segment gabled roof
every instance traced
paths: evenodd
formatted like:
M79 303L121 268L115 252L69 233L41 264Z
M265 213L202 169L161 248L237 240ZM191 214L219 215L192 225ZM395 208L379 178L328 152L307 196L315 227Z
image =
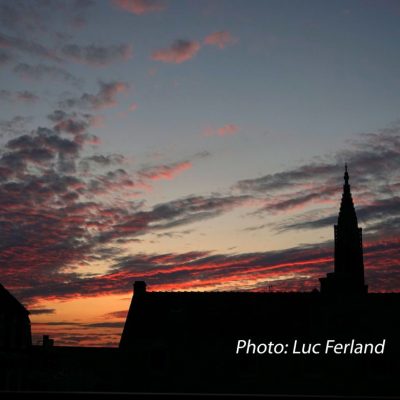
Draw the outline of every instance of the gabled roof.
M0 313L20 313L29 314L29 312L13 295L0 284Z

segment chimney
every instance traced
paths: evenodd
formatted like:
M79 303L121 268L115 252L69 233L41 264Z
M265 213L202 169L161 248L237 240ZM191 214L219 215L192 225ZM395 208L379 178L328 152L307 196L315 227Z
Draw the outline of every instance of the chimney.
M141 298L145 295L146 291L146 285L145 281L135 281L133 286L134 288L134 297L137 298Z
M43 340L42 342L43 348L47 349L48 348L53 347L54 343L54 339L50 339L49 335L43 335Z

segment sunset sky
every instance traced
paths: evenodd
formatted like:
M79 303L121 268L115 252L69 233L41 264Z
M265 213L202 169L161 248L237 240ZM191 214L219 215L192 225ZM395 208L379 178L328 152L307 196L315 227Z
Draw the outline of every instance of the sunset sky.
M333 269L333 226L337 218L343 182L344 162L348 163L352 191L360 226L363 230L366 279L370 291L400 291L400 5L399 1L171 0L0 0L0 229L0 282L30 310L35 344L43 334L50 334L58 345L117 346L136 280L145 280L151 291L200 290L311 290L319 285L318 279Z

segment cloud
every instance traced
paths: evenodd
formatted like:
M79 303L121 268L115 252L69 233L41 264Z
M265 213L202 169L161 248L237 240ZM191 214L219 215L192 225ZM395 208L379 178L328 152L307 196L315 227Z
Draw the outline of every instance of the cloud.
M128 310L121 310L117 311L105 314L104 316L108 318L114 318L123 319L125 320L128 313Z
M96 94L92 94L84 93L80 97L74 98L69 98L60 102L59 104L61 108L72 108L72 107L93 109L97 110L105 108L109 108L114 107L118 104L115 98L117 94L127 92L129 88L129 84L125 82L117 81L107 82L99 81L99 90Z
M238 188L245 191L261 192L281 190L289 187L293 187L294 184L305 183L312 181L313 178L317 177L319 181L325 178L329 178L338 173L339 166L335 164L319 163L310 163L291 170L266 175L260 178L244 180L239 181L237 185Z
M21 52L40 57L53 61L59 62L72 61L78 63L94 66L106 66L116 62L127 60L132 57L132 46L126 44L103 46L92 44L84 46L76 44L65 44L61 49L56 51L34 41L27 40L16 36L11 36L0 33L0 49L14 49ZM51 75L66 76L59 68L57 72L54 68ZM35 73L40 73L40 71L32 71ZM3 50L3 59L5 54Z
M27 123L31 122L33 118L31 117L27 117L19 115L14 117L10 120L1 120L0 123L0 137L4 136L5 135L14 135L21 134L21 132L26 132L26 127Z
M91 127L98 127L98 117L87 113L67 112L57 109L47 116L49 120L54 123L53 128L55 132L62 133L60 132L75 135L75 140L80 141L97 139L94 135L83 134Z
M30 91L25 90L23 91L18 91L14 92L7 90L2 89L1 91L0 89L0 100L3 100L11 102L36 103L39 99L39 96Z
M379 230L379 234L382 236L384 227L388 234L387 227L392 225L392 229L396 227L396 222L400 215L400 196L395 196L390 198L380 200L376 200L371 204L359 207L357 207L357 215L359 220L366 221L368 224L365 230L366 232ZM281 230L293 230L318 229L330 226L337 222L337 213L326 217L297 222L291 224L287 223L281 226Z
M71 74L61 67L45 65L43 64L32 65L24 63L18 63L12 70L20 77L24 79L37 80L44 80L53 79L62 80L70 83L76 86L82 84L82 81Z
M206 36L203 42L206 45L212 45L218 47L222 49L229 45L235 44L238 40L232 36L229 31L218 31Z
M130 59L132 56L132 46L124 44L108 46L89 45L85 46L80 46L76 44L69 44L62 47L61 52L64 57L75 62L95 66L106 66L116 62Z
M239 131L239 126L235 124L225 124L225 125L219 128L213 128L209 127L204 130L203 133L204 136L229 136L235 134Z
M55 313L55 309L47 308L36 309L32 308L34 309L29 309L30 314L33 315L40 315L49 314L53 314Z
M200 49L201 46L199 42L195 41L189 41L180 39L177 40L168 48L155 51L152 53L151 58L156 61L162 61L160 62L179 64L189 60L193 58L197 53Z
M139 15L145 14L153 12L158 12L162 11L166 9L165 3L158 0L113 0L113 4L123 10L134 14Z
M138 173L139 177L143 179L158 180L163 180L161 179L169 180L173 179L177 175L186 170L192 168L192 163L189 161L184 161L182 162L175 163L168 165L164 165L146 168L139 171Z
M90 0L83 0L63 2L45 1L35 1L16 0L12 1L2 1L0 4L0 22L3 27L18 34L24 34L25 36L32 35L38 32L52 33L53 24L56 20L56 24L72 22L76 19L84 19L84 14L94 2Z
M400 129L396 127L362 135L360 139L348 145L344 154L336 154L258 178L241 181L227 194L191 195L166 201L150 206L137 196L139 172L155 177L162 173L175 173L187 160L131 172L123 157L92 150L85 138L89 133L90 114L57 110L49 115L50 126L37 128L6 141L0 152L0 261L3 283L22 300L39 308L38 301L42 299L61 299L122 293L130 293L132 281L145 278L150 290L246 290L262 291L271 284L277 290L310 290L318 286L318 278L332 270L333 240L272 251L233 253L209 251L169 252L147 254L123 252L121 245L131 240L143 240L144 235L173 234L175 227L194 228L187 225L214 218L248 205L261 204L260 213L298 211L300 206L312 204L316 207L291 217L286 214L280 229L298 229L288 225L303 222L333 224L335 220L323 220L333 216L332 204L336 218L341 189L343 170L340 157L346 157L349 164L350 180L359 218L367 225L364 231L364 248L367 281L372 290L398 290L400 250L397 229L400 225L399 206ZM100 260L110 266L107 271L96 275L87 274L85 268ZM327 210L323 206L327 200L331 201ZM206 152L195 157L206 157Z
M138 105L136 102L133 102L129 107L129 111L135 111L137 109Z
M10 36L0 33L0 48L10 49L14 49L20 51L25 52L29 54L46 58L51 60L60 62L61 60L55 53L55 52L40 44L33 41L26 40L21 38Z
M337 222L337 215L343 181L344 161L348 163L353 196L359 221L364 228L364 234L375 238L390 237L388 226L397 227L396 219L400 208L400 183L398 177L400 166L400 124L394 124L378 131L360 134L348 144L345 150L321 158L316 162L305 163L297 167L266 175L259 178L242 180L237 183L234 188L243 194L251 195L263 205L255 213L284 214L298 212L295 216L287 215L285 219L269 225L280 233L295 230L319 229L328 227ZM310 209L311 204L315 211Z
M192 41L180 39L174 41L170 47L154 51L151 55L151 59L167 63L179 64L187 61L193 58L198 53L201 48L201 43L198 41ZM213 45L222 49L228 45L236 43L237 39L232 37L230 33L226 31L221 31L219 32L214 32L206 37L203 42L206 45Z
M4 50L0 50L0 66L2 66L10 63L13 58L12 54L9 52Z

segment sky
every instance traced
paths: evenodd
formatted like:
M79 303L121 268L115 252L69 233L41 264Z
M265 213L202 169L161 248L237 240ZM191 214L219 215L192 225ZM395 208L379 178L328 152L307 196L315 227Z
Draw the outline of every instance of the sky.
M318 278L333 270L333 226L337 220L343 183L344 163L348 163L351 188L360 225L363 229L365 276L370 291L400 291L399 242L400 218L400 5L399 1L171 0L0 0L0 282L30 310L34 343L47 333L61 346L117 346L132 295L132 282L145 279L149 291L193 290L307 291L319 287Z

